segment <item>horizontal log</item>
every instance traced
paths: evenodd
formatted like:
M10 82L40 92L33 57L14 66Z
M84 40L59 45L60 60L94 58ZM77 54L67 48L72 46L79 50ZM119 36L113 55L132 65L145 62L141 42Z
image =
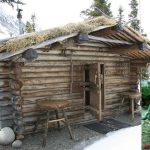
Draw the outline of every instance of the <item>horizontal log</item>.
M9 86L9 81L11 80L6 79L4 80L0 80L0 88L4 87L2 88L7 87Z
M117 79L109 80L105 80L106 85L108 82L108 84L111 83L115 83L113 84L118 83L122 84L130 81L129 79L123 78L125 79L121 78L123 79ZM133 83L133 80L132 81ZM136 80L135 79L135 81L136 81Z
M45 84L56 83L71 82L69 78L63 77L64 78L60 78L48 79L50 78L44 79L46 78L40 79L42 78L38 79L40 78L32 79L27 79L29 80L25 79L22 79L23 86L24 85L34 85ZM75 79L77 80L73 82L81 82L83 81L79 78L80 79Z
M78 99L82 99L83 98L83 94L62 94L64 95L53 96L55 95L52 96L38 97L24 98L24 105L26 103L27 104L34 103L38 100L43 100L47 99L56 100L67 100L72 99L70 100Z
M70 94L70 90L62 90L64 91L57 90L59 91L54 91L50 92L52 91L44 92L40 92L30 93L26 93L24 94L23 92L22 96L25 98L38 97L44 97L45 95L45 97L49 96L60 95L66 94ZM80 93L81 91L80 90L76 90L75 92L74 90L72 94L76 93Z
M45 72L41 73L42 72L31 73L33 72L24 72L21 76L21 78L32 78L36 77L34 78L38 77L42 78L43 77L69 77L70 75L70 71L66 72L55 72L57 73L53 72L48 72L50 73ZM80 72L75 72L74 70L73 75L73 77L81 77L84 75Z
M122 75L115 76L113 75L111 76L104 76L105 81L106 80L110 80L114 79L119 80L124 80L126 78ZM130 80L130 76L127 76L126 79Z
M4 98L3 100L0 100L0 107L8 106L12 104L10 100Z
M112 57L118 56L118 54L114 54L106 53L107 52L100 53L100 50L96 52L94 51L84 51L86 50L82 51L80 51L74 50L73 52L70 50L66 50L66 48L64 52L65 54L63 55L70 56L70 55L77 56L92 56L90 57L94 56L92 57L97 56L95 57L100 56L114 56ZM51 51L43 53L44 52L38 52L39 56L39 57L48 55L49 56L54 55L61 56L62 54L62 50L51 50Z
M37 60L33 62L25 63L25 65L23 66L28 67L34 67L39 66L40 67L44 67L49 66L47 67L53 66L51 67L56 66L60 66L58 67L63 66L70 66L70 62L71 64L70 60L66 61L51 61L51 60L44 62L46 61L39 61ZM73 64L75 65L78 65L79 61L78 63Z
M122 97L118 94L120 93L114 93L106 95L105 94L105 99L117 98L121 98Z
M25 90L26 91L22 90L21 94L23 95L38 94L39 93L40 94L44 94L45 93L46 94L47 93L55 95L55 93L60 92L58 91L63 92L70 92L70 87L69 86L65 88L64 87L60 88L51 88L39 89L35 90L37 89ZM77 87L73 87L72 92L73 93L79 92L83 91L83 89L78 87L77 89Z
M25 73L29 73L27 72L31 73L29 72L33 73L31 72L36 73L41 73L46 72L44 73L57 72L70 72L70 66L68 67L64 66L66 67L37 67L39 68L35 67L30 67L26 68L28 67L24 68L26 67L22 68L22 72ZM79 71L79 72L83 70L80 68L78 69L74 68L74 72Z
M111 109L118 108L119 111L119 109L120 103L115 103L117 104L107 105L106 104L105 109Z
M23 67L22 70L23 74L25 72L35 72L33 73L37 72L41 72L39 73L43 72L41 73L46 72L64 72L62 71L66 72L64 71L70 71L70 67L56 67L58 68L54 67L37 67L39 68L35 67L30 67L26 68L28 67Z
M112 83L107 83L106 82L105 87L108 86L120 86L120 84L125 85L134 85L135 84L136 86L137 82L138 81L126 81L122 82L121 83L119 82L114 82L116 83L110 82Z
M10 92L11 91L9 87L0 87L0 92Z
M76 60L80 61L78 60L85 61L102 61L106 60L109 61L107 60L112 61L127 61L130 59L119 57L120 56L116 57L106 56L98 57L100 56L95 57L97 56L92 57L88 56L74 56L73 54L72 59L73 61ZM39 59L36 59L41 61L44 60L59 60L57 61L61 60L65 60L63 61L70 60L70 57L64 57L55 55L51 55L51 57L47 56L41 56L37 58Z
M8 114L3 116L1 116L0 120L3 121L8 120L12 120L12 113Z
M12 94L8 92L0 92L0 99L11 98L12 96Z
M49 84L45 84L35 85L24 85L22 88L23 91L34 90L32 91L37 90L47 89L51 89L55 88L53 89L61 88L65 88L70 87L70 82L61 82L63 83L58 83L52 84L54 83ZM75 85L79 85L79 83L74 84L76 83L73 84Z
M116 116L116 113L118 115L122 112L127 112L127 111L129 108L127 106L123 106L125 107L122 107L121 112L119 112L118 113L118 108L111 110L113 109L110 110L109 108L109 112L107 108L103 113L102 111L102 117L115 116Z
M13 120L9 119L7 120L3 120L1 123L1 128L8 127L12 127L14 124Z
M118 89L114 89L110 90L112 89L108 90L105 90L105 94L115 93L115 92L119 93L128 91L132 88L130 87L126 87L128 88Z

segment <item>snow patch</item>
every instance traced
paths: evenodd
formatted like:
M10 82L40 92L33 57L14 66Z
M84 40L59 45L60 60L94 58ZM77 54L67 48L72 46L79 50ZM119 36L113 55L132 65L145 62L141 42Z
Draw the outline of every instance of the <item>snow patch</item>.
M93 144L85 148L84 150L141 150L141 125L133 127L123 129L113 132L108 133L104 138L97 141Z

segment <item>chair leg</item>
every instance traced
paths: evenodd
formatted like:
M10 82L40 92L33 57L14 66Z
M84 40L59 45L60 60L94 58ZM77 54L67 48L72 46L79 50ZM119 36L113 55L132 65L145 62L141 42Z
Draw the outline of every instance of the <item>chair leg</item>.
M56 118L57 119L59 119L58 110L55 110ZM62 129L60 127L60 123L61 122L57 121L57 125L59 130Z
M35 133L37 129L39 123L41 119L41 116L39 115L36 122L35 121L35 126L33 130L33 133Z
M42 145L42 147L45 147L46 145L47 136L48 132L48 123L50 114L49 110L46 115L47 119L46 120L46 125L45 129L44 134Z
M75 139L72 133L71 128L68 121L65 110L63 108L63 115L65 119L65 122L70 134L71 139L75 140Z

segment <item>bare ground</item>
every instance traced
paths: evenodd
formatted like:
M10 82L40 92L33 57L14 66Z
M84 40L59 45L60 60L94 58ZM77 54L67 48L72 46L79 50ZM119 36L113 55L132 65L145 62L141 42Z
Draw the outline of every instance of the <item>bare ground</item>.
M60 130L62 131L54 130L50 130L48 134L47 140L47 144L45 148L42 148L41 144L43 135L44 134L40 133L33 135L29 135L25 137L22 148L19 150L82 150L87 146L91 144L95 141L101 138L105 137L105 135L99 133L88 129L82 125L73 125L72 128L76 140L74 141L71 140L67 129L66 127L62 129ZM133 122L130 114L125 114L123 115L119 115L114 118L118 120L127 123L129 123L134 126L135 125L140 124L141 118L142 117L138 114L135 115L135 118ZM0 146L0 150L11 150L13 149L10 144L10 146Z

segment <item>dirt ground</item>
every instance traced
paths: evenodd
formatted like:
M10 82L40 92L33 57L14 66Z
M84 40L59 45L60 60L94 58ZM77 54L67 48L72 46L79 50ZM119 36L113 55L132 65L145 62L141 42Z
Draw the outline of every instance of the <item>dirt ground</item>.
M66 127L60 130L62 131L54 130L50 130L48 134L47 142L47 146L44 148L42 148L41 144L43 135L44 134L40 133L34 135L30 135L26 136L23 142L22 148L19 150L82 150L87 146L93 143L93 142L102 138L106 136L105 135L88 129L82 125L75 125L71 127L73 128L72 129L76 139L77 140L73 141L70 139L68 131ZM131 114L124 114L122 115L116 116L115 119L120 121L123 122L131 124L133 126L140 124L141 120L141 116L139 114L135 115L135 117L134 121L132 121L131 116ZM12 150L11 144L10 146L0 146L0 150Z

